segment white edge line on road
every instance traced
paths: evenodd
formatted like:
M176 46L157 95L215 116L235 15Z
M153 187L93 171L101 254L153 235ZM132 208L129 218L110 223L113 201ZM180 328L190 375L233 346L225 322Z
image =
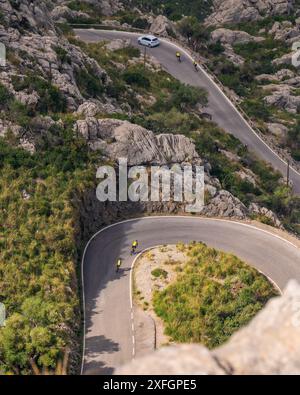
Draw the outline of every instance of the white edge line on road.
M203 68L200 63L199 67L204 74L211 82L224 97L227 101L233 108L239 116L245 123L250 129L255 136L283 163L286 167L288 165L286 161L278 155L278 153L273 150L259 135L252 127L249 123L243 116L231 100L227 96L213 79L204 68ZM181 50L189 59L193 61L193 57L188 53L186 49L164 38L160 38L160 40L176 48ZM74 29L77 30L81 30L92 31L96 33L99 32L107 32L115 34L115 33L119 34L123 31L111 30L105 30L90 28L88 29ZM130 32L124 31L124 33L136 36L143 33ZM299 172L292 166L290 166L290 169L300 176L300 172Z
M135 265L139 258L146 252L151 250L151 249L160 247L162 245L159 245L155 246L149 247L139 252L136 256L132 262L131 267L130 273L129 288L130 300L131 316L132 322L132 326L133 352L133 358L135 357L135 353L136 349L135 344L135 334L134 315L133 296L133 274Z
M195 220L222 222L231 223L242 226L250 228L263 233L267 234L284 242L299 250L299 247L288 240L267 230L261 229L253 225L248 224L230 220L215 218L197 217L185 216L181 215L177 216L159 216L150 216L137 218L133 218L121 221L107 226L95 233L89 240L86 245L84 250L83 255L81 262L81 276L82 292L83 314L83 323L84 321L83 330L83 349L82 354L81 374L82 376L84 367L85 345L86 326L85 311L85 304L84 281L84 267L85 257L90 244L97 236L109 228L114 227L120 225L124 223L133 222L139 220L144 220L156 218L183 218ZM131 294L130 298L131 310L133 305L132 296ZM132 273L129 280L131 285L132 277L131 279ZM140 254L135 258L137 259Z

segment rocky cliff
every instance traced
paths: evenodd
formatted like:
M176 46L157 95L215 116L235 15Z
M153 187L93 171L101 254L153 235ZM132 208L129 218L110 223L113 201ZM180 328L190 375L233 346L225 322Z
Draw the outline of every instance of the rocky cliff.
M227 191L222 189L219 180L210 174L211 167L209 163L201 158L196 150L193 140L181 135L166 134L156 135L151 131L129 122L111 119L97 119L92 116L76 121L75 132L85 138L92 150L99 150L109 161L124 157L128 158L128 166L141 165L164 165L191 163L204 166L205 172L206 203L200 214L211 217L222 217L243 220L250 218L253 214L266 216L274 226L281 227L281 223L273 212L264 207L254 204L247 207L237 198ZM78 201L82 224L81 228L83 232L82 239L85 240L101 227L117 220L142 214L166 213L173 214L183 213L186 205L172 202L164 202L116 203L101 203L96 198L94 190L90 190L82 197L82 201ZM246 172L241 176L250 177Z

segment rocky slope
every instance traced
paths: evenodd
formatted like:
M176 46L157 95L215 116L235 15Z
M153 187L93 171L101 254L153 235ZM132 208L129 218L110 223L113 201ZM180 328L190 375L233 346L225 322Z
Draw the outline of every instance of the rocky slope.
M86 100L79 84L80 78L91 75L99 81L99 85L106 86L110 81L106 72L95 60L90 58L78 47L69 43L55 26L50 14L55 2L46 3L42 1L33 2L29 1L15 2L14 8L8 0L1 0L0 7L2 17L0 25L0 41L7 47L7 66L1 69L0 76L0 81L19 102L28 107L34 112L45 92L42 87L38 93L34 87L34 79L38 78L41 85L45 82L59 90L66 102L67 111L76 111ZM8 130L12 130L16 137L21 136L21 146L34 150L31 132L3 118L0 124L0 135L4 135ZM100 99L94 99L94 105L114 112L114 103L103 94ZM39 125L43 124L43 128L47 127L48 121L39 118Z
M206 25L222 26L222 25L261 20L266 16L270 16L286 14L290 14L293 10L294 0L223 0L214 0L213 5L214 11L206 20Z
M59 2L52 2L47 8L44 2L34 2L26 1L20 2L19 6L12 7L9 1L3 0L0 3L3 15L3 24L0 28L0 39L7 46L8 54L7 66L0 74L0 81L18 101L30 108L34 111L39 101L41 93L34 90L31 86L23 88L16 87L15 78L24 82L29 74L37 76L43 80L49 81L65 96L68 110L76 113L79 118L75 125L74 130L86 139L89 146L92 150L102 149L108 158L113 159L126 155L130 160L130 165L145 164L154 164L181 163L185 161L201 161L196 153L194 144L187 138L179 135L156 135L138 126L127 122L108 120L101 120L94 117L100 112L111 113L119 109L119 105L113 100L104 95L99 99L87 100L83 95L78 85L76 76L78 71L82 70L91 71L104 85L109 83L110 79L106 72L95 60L90 58L78 47L69 43L67 39L60 34L51 18L51 14ZM203 214L238 218L244 219L252 212L228 192L220 190L220 184L217 179L210 178L207 171L207 189L211 198L208 205L203 209ZM0 135L3 136L11 130L19 140L20 145L31 152L36 150L36 134L45 134L60 122L48 116L39 115L31 121L34 125L29 130L4 118L0 122ZM275 224L280 225L275 215L265 210ZM245 37L241 40L248 40L250 36ZM239 39L236 34L232 40ZM153 207L146 210L155 211ZM111 49L116 51L119 47ZM225 35L221 30L220 34Z

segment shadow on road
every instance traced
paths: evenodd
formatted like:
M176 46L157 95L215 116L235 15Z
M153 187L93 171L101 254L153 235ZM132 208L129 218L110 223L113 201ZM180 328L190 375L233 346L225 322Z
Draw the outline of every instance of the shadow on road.
M88 359L84 366L84 375L111 375L115 369L112 367L106 366L101 359L101 355L105 353L110 353L119 351L119 345L115 342L102 336L94 336L86 340L86 345L85 349Z
M118 225L118 233L117 237L119 243L115 242L116 237L114 228L111 228L100 234L91 242L86 254L84 268L85 304L85 334L86 338L85 353L84 374L101 375L113 373L115 365L111 366L109 361L118 360L118 355L123 352L122 345L118 343L110 338L111 332L114 328L113 326L116 321L117 312L115 304L119 302L115 293L118 288L122 287L122 283L126 285L126 293L128 281L122 281L129 276L131 270L126 259L129 257L131 244L130 239L131 227L128 223L123 227ZM124 264L117 273L116 271L116 263L119 257L123 258ZM125 306L124 313L128 319L131 326L130 313L125 309L130 307L128 298L128 303L124 300ZM109 286L113 292L100 300L100 296ZM101 331L105 328L105 332ZM131 224L134 225L135 221Z

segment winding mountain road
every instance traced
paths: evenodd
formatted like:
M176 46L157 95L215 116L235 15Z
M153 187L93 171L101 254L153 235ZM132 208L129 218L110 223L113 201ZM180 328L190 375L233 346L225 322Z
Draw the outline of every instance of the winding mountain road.
M169 41L162 39L161 45L157 48L147 49L148 53L155 57L170 74L182 82L190 85L204 88L208 93L208 105L207 110L212 116L213 121L227 132L232 134L236 137L260 158L271 164L273 168L279 171L286 177L287 171L287 165L257 134L239 112L233 104L207 73L201 67L198 73L195 72L192 63L192 58L184 49ZM128 32L87 29L75 29L76 35L82 40L86 42L97 42L105 40L121 39L130 39L133 46L138 46L137 39L141 34ZM300 173L291 167L290 172L290 178L293 183L294 192L300 195ZM175 53L178 49L183 55L183 63L176 62Z
M82 274L85 316L85 325L84 352L82 368L82 374L111 374L115 368L131 360L135 352L135 331L133 325L131 287L131 270L133 259L129 253L132 241L138 239L142 249L164 244L174 244L178 242L203 241L208 245L236 255L268 276L282 289L291 278L300 281L300 250L289 242L275 235L249 225L230 221L195 217L165 217L149 217L131 220L112 225L102 230L91 239L85 250L82 263ZM123 257L123 266L118 275L115 271L115 263L119 257Z
M149 217L126 221L112 225L102 230L91 239L85 250L82 263L82 273L85 319L82 374L111 374L115 368L131 360L135 353L135 332L133 322L131 287L131 270L133 259L129 253L132 240L139 239L141 250L163 244L173 244L179 242L202 241L213 247L235 254L268 276L282 289L291 278L300 281L300 250L293 244L275 235L249 225L223 220L188 217ZM183 49L178 48L184 55L183 62L179 64L175 59L176 44L163 40L160 47L148 50L170 74L184 83L205 88L208 92L209 98L208 110L215 122L227 132L232 133L261 158L270 163L285 176L287 165L255 132L207 73L202 69L197 73L193 70L192 59ZM113 31L76 29L77 36L87 42L95 42L120 38L130 39L136 47L138 34ZM290 174L295 193L300 194L300 174L292 168ZM115 270L115 262L120 257L124 258L122 270L117 274Z

